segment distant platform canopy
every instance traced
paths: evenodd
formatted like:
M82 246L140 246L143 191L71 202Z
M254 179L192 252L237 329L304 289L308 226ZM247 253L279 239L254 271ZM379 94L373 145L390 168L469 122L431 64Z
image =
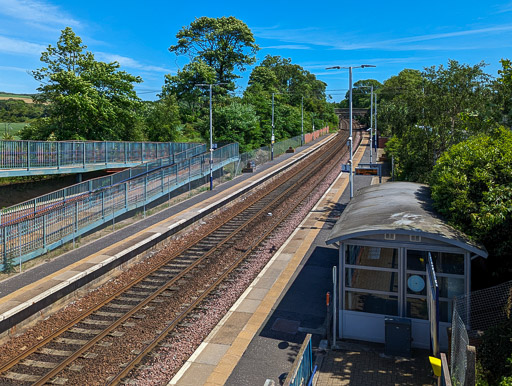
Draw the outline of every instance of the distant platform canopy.
M450 226L437 215L433 208L433 204L430 195L430 188L426 185L408 182L394 182L384 184L374 185L361 189L351 201L334 227L326 243L331 244L350 239L379 235L389 239L393 235L417 236L440 241L466 250L478 256L487 257L488 253L483 246L474 242L461 232Z

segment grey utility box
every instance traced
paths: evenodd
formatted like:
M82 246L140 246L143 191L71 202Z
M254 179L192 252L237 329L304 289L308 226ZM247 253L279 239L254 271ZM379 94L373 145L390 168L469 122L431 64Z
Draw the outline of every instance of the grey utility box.
M411 356L411 319L392 317L385 317L385 354L387 355L409 357Z

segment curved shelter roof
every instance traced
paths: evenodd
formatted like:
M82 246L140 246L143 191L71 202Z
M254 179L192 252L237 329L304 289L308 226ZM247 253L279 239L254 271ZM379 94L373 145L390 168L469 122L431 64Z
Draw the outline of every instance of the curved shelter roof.
M439 217L433 209L429 186L420 184L407 182L391 182L382 184L374 185L359 190L357 195L352 199L333 228L326 243L331 244L349 239L380 234L397 234L416 235L440 241L469 251L483 257L487 257L487 252L484 247L470 240L466 235L450 226Z

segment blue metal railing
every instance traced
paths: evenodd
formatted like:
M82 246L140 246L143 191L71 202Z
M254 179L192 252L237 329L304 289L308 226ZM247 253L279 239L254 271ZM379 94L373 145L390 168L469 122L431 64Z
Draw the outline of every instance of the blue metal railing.
M67 197L62 197L64 189L54 196L46 195L47 197L54 197L54 202L45 206L41 206L39 210L25 209L29 213L17 212L22 215L0 225L0 254L2 262L0 267L3 271L10 265L15 265L41 255L66 243L129 211L143 207L149 203L192 181L209 174L209 153L204 153L181 160L177 163L159 164L157 160L151 168L143 165L132 168L131 177L127 178L110 176L91 183L87 181L76 185L81 187L71 191ZM215 171L232 162L238 161L238 144L234 143L215 150L213 154ZM82 184L88 185L91 189L83 192ZM37 206L37 198L32 205Z
M68 172L73 169L84 170L97 170L101 168L129 166L140 163L163 158L169 158L199 144L193 143L182 143L166 142L162 143L152 142L122 142L100 141L0 141L0 176L26 175L45 169L52 173Z
M307 334L296 359L295 360L291 370L288 375L284 383L285 386L298 386L308 384L313 374L312 349L311 334Z
M151 162L147 162L107 176L88 180L35 198L9 207L0 209L0 225L6 225L14 221L18 221L23 218L29 216L37 215L37 213L49 209L53 206L74 198L76 196L119 183L155 169L173 164L203 153L206 151L206 144L194 144L195 146L187 149L178 153L173 153L169 158L161 158Z

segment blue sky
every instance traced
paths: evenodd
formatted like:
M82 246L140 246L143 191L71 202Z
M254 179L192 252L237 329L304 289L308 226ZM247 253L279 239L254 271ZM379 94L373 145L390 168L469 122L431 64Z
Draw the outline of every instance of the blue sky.
M259 62L268 54L289 58L327 83L327 90L334 100L340 100L348 87L348 70L325 70L329 65L352 66L369 63L378 67L354 70L354 81L371 78L383 81L407 68L417 69L444 64L450 59L472 65L484 61L489 64L485 71L496 77L502 57L512 59L512 0L502 1L395 1L297 1L293 2L260 0L251 2L237 1L157 1L105 0L73 1L51 0L0 0L0 90L19 93L34 93L38 85L27 72L40 67L40 52L50 44L55 45L62 29L69 25L100 61L119 61L123 70L142 77L144 82L136 88L142 99L155 99L163 84L164 74L174 73L188 61L168 52L168 47L176 42L175 34L196 17L234 16L244 21L252 30L261 49L258 55ZM245 88L251 68L247 68L239 82L240 90Z

